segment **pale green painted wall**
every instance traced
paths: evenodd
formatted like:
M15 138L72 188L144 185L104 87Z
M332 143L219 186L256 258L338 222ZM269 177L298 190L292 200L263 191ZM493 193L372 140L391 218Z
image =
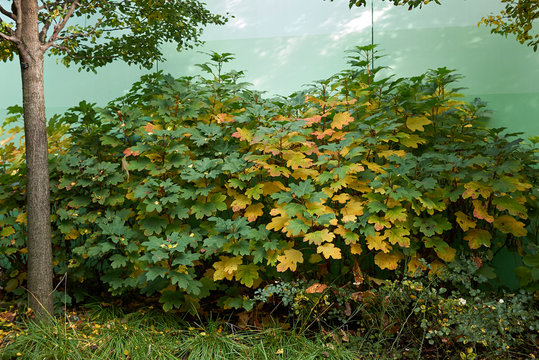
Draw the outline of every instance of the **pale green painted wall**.
M397 8L379 0L374 0L374 21L375 41L387 56L379 64L389 66L397 76L417 75L428 69L443 66L455 69L466 77L460 82L468 98L479 97L487 101L494 114L491 126L505 126L515 131L523 131L530 135L539 135L539 54L518 44L513 40L490 34L488 29L476 27L481 16L498 10L499 2L492 0L446 0L444 6L430 5L421 10L410 12L403 8ZM348 9L347 0L330 1L314 0L213 0L207 2L214 11L229 12L236 16L226 26L208 28L205 33L206 45L202 48L178 54L172 46L165 48L168 62L159 64L160 68L177 76L196 73L198 69L193 65L207 60L199 51L233 52L237 59L229 66L237 70L246 70L246 79L260 90L266 90L271 94L288 94L313 81L325 78L343 69L347 65L343 53L354 46L371 43L371 8ZM48 59L46 65L46 96L48 113L60 112L84 99L102 104L126 91L145 71L119 63L108 66L95 75L68 69L56 64L54 59ZM0 76L4 85L0 88L0 109L21 102L19 66L15 63L0 63Z

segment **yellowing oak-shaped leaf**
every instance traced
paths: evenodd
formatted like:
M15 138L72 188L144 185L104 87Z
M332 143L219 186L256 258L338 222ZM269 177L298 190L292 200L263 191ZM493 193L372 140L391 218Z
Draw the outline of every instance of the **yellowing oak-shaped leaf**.
M507 195L500 197L495 197L492 201L492 203L497 206L495 207L500 211L508 210L509 214L514 216L518 216L523 219L527 219L527 210L525 206L524 207L525 198L523 198L520 203L516 198Z
M292 174L293 179L298 179L305 180L310 178L313 179L317 178L319 175L318 171L317 171L313 169L301 168L297 168Z
M400 227L392 227L394 228L386 229L384 233L384 237L387 237L388 241L393 245L398 243L401 247L409 247L410 243L410 238L409 240L408 236L410 233L408 229Z
M6 237L11 235L15 233L16 232L14 228L11 226L7 226L3 228L0 234L1 236Z
M216 269L213 275L214 282L223 279L232 280L234 274L238 268L238 267L242 262L242 258L239 256L230 258L232 257L221 256L220 259L222 260L213 264L213 267Z
M478 219L483 219L491 224L494 220L493 216L489 215L487 210L483 203L479 200L473 200L474 211L473 212L474 217Z
M341 210L341 213L343 222L352 222L356 220L356 216L362 216L364 212L363 210L364 208L362 201L356 197L352 197Z
M457 223L459 224L463 231L467 231L469 229L475 228L476 226L476 222L461 211L459 211L455 213Z
M400 207L395 207L387 210L385 215L385 219L389 220L394 223L397 222L402 222L406 221L407 217L407 213L405 208L398 206Z
M350 243L350 249L352 254L359 255L362 253L362 247L361 245L356 243L352 243L351 245Z
M290 219L289 217L285 215L280 215L282 216L277 216L272 218L272 221L268 224L266 225L266 229L269 230L279 231L284 228Z
M327 243L317 247L317 252L322 254L326 259L332 258L337 259L341 259L341 250L338 248L332 243Z
M259 203L248 206L247 208L246 208L244 216L247 217L248 221L250 222L255 221L257 217L263 215L263 211L264 207L263 203Z
M396 270L400 261L404 256L399 252L390 253L378 252L374 257L374 261L377 266L381 269Z
M366 241L367 247L371 250L380 250L384 252L385 253L389 253L389 252L392 248L390 244L389 243L385 241L386 237L385 235L381 235L377 232L375 236L368 236L366 237Z
M243 141L251 142L253 137L253 136L250 130L246 128L236 128L237 131L232 134L232 137L238 138Z
M335 129L340 129L354 121L353 115L352 117L349 112L346 112L342 113L336 113L331 124L331 128Z
M504 233L509 233L517 237L525 236L527 234L527 230L524 228L525 224L508 215L504 215L497 218L494 222L494 226L498 229Z
M258 184L253 187L245 189L245 195L252 199L258 200L263 192L262 187L263 189L263 185L262 184Z
M419 143L420 144L425 144L427 141L423 138L418 135L414 134L409 134L402 132L397 135L400 139L400 143L405 146L411 148L418 148Z
M375 228L376 231L379 231L385 228L389 228L391 227L391 223L385 219L381 217L375 215L371 215L368 219L368 223L373 224Z
M472 199L476 199L480 196L479 195L483 197L484 199L488 199L490 196L492 192L492 188L490 186L486 185L480 183L475 181L471 181L471 182L465 184L464 187L466 189L461 196L465 199L471 197Z
M278 256L276 260L280 263L277 266L277 272L283 272L290 268L291 271L295 271L298 263L303 263L303 255L300 251L293 249L284 250L283 255Z
M313 161L309 158L308 158L301 152L289 150L287 150L283 152L283 157L287 162L286 161L287 166L293 169L303 168L307 168L311 166Z
M380 174L385 174L386 172L384 168L380 165L376 163L367 161L368 160L362 160L362 164L363 164L368 167L367 168L375 173Z
M483 245L490 248L491 242L491 238L492 238L491 234L487 231L482 229L471 229L467 231L465 237L464 235L464 240L468 241L470 249L477 249Z
M248 288L253 286L255 280L259 279L258 266L254 264L248 264L246 265L239 265L235 274L236 280L239 280L241 284L245 284Z
M24 213L20 213L16 218L16 222L20 224L26 224L27 222L27 215L25 211Z
M346 244L350 244L355 243L359 240L359 234L358 234L351 230L345 229L343 225L338 225L336 229L334 231L335 234L339 235L344 239Z
M449 262L453 260L456 254L456 250L452 248L443 240L437 236L432 236L434 237L424 238L425 242L425 248L433 248L437 254L439 258L447 262Z
M305 235L304 240L305 241L309 242L311 244L320 245L325 242L332 242L335 236L335 234L331 232L327 229L323 229L323 230L313 232Z
M408 264L408 274L412 276L417 276L422 275L420 274L428 268L420 261L418 257L414 256L412 256L409 261Z
M279 181L274 181L272 182L268 182L262 183L262 193L267 196L279 191L286 190L286 187Z
M433 122L424 116L419 116L415 117L407 118L406 125L410 130L415 131L417 130L423 132L424 130L424 126L428 125L432 123Z
M252 203L252 200L247 197L248 196L238 194L233 202L232 201L231 207L234 212L236 212L240 210L245 208Z
M386 159L392 155L396 155L399 157L404 157L406 154L407 153L403 150L383 150L378 152L377 151L377 155Z
M336 201L342 204L347 202L351 197L350 195L346 193L342 193L334 196L332 198L333 201Z
M311 134L317 137L316 138L320 140L328 136L332 136L331 135L336 132L332 129L327 129L324 131L315 131Z

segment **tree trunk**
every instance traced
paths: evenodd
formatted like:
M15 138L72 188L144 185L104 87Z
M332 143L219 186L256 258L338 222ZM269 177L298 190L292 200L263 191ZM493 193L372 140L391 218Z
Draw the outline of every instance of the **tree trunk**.
M22 17L21 42L18 47L21 66L23 97L25 139L26 151L27 183L26 191L27 199L28 239L28 277L29 305L34 311L38 320L47 320L53 313L52 281L53 277L50 208L50 197L48 163L48 148L44 96L43 58L44 52L38 37L39 32L38 23L38 5L36 0L22 0L20 9Z

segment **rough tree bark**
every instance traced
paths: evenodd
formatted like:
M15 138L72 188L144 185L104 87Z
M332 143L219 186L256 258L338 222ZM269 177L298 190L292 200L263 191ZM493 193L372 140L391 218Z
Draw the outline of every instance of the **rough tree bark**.
M28 248L28 276L29 306L35 311L37 319L46 319L53 314L52 279L52 259L51 236L49 176L48 167L48 144L47 139L43 80L44 50L39 38L38 15L38 1L21 0L18 14L21 18L20 41L18 47L22 77L27 176L27 190Z

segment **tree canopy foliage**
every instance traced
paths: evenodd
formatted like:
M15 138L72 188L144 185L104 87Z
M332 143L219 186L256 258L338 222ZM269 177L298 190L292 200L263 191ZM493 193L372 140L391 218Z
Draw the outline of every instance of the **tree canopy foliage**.
M539 1L535 0L499 0L506 6L496 15L490 14L484 17L480 20L478 25L483 24L492 28L490 32L506 36L514 35L519 43L532 47L536 51L539 45L539 34L533 32L533 24L539 17ZM441 4L440 0L387 0L398 6L408 6L409 10L431 3ZM366 6L368 0L349 0L349 7L360 6Z

